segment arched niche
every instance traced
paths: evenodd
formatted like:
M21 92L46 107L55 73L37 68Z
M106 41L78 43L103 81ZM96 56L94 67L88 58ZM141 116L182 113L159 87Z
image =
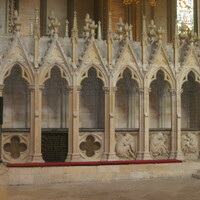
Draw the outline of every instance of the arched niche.
M51 71L51 76L44 84L44 88L42 94L42 128L67 128L68 126L68 98L67 85L67 81L61 77L60 71L58 67L53 67Z
M168 82L164 80L164 75L162 71L161 70L157 72L156 77L156 78L150 85L149 103L149 128L154 128L158 129L163 128L171 128L171 101L170 86Z
M103 89L103 81L97 78L96 70L92 67L88 72L88 77L84 79L81 83L82 87L80 95L80 128L95 129L103 129L104 127L104 113L105 97Z
M21 128L29 128L30 126L30 93L28 88L28 84L26 80L22 78L22 74L21 69L18 65L15 65L11 71L10 75L4 80L4 86L5 84L3 91L4 103L3 108L4 106L3 123L3 127L6 128L16 128L14 129Z
M139 102L138 85L136 81L132 79L131 71L128 69L126 69L123 74L123 78L118 81L116 87L117 85L116 98L116 121L115 119L116 124L116 126L115 124L116 129L124 129L139 128Z
M68 148L68 98L67 85L67 81L61 77L60 71L58 67L53 67L50 74L50 78L44 82L44 88L42 92L42 152L43 158L45 162L64 162L67 156Z
M195 129L200 128L200 113L198 107L199 107L200 97L200 84L196 82L195 81L195 74L192 72L191 71L188 75L187 80L182 86L181 103L181 107L182 125L182 129Z

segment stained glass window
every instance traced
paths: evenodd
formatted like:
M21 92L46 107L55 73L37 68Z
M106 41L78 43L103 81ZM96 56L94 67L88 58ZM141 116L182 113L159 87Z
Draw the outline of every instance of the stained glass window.
M183 26L188 30L192 30L194 25L194 5L193 1L195 0L177 0L177 24L180 31L180 27Z

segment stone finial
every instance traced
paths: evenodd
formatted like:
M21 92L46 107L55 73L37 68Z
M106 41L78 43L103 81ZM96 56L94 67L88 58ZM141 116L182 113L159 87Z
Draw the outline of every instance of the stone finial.
M102 33L101 26L101 22L99 20L98 25L98 40L102 40Z
M130 40L133 40L133 26L131 25L129 25L129 32Z
M56 17L54 16L54 12L52 12L50 17L49 18L49 23L50 21L49 26L49 33L50 37L54 38L58 38L58 29L60 25L60 23Z
M54 32L54 38L58 38L58 30L61 24L60 23L56 17L55 20L53 24Z
M117 22L118 30L117 31L119 40L121 41L123 38L123 30L124 24L122 19L120 16L119 20L118 24Z
M109 12L108 17L108 28L107 35L107 39L109 39L113 38L113 34L112 25L112 16L111 12Z
M188 33L186 28L184 24L185 23L182 23L180 29L179 28L180 32L179 36L180 38L181 44L182 44L187 41L188 37Z
M192 47L194 45L195 35L194 30L192 30L190 34L190 37L189 42Z
M199 38L197 33L195 31L194 34L194 42L195 46L199 46Z
M30 21L30 25L29 34L31 36L33 36L34 32L34 27L33 18L31 17L29 21Z
M35 15L34 30L34 38L40 38L40 23L39 10L37 7L35 10Z
M142 40L147 40L147 29L146 20L146 16L143 16L143 20L142 29Z
M69 38L69 21L67 19L65 23L66 24L65 31L65 37L68 38Z
M146 73L147 67L146 69L147 65L147 38L148 40L147 33L147 29L146 20L146 16L143 16L142 32L142 42L141 40L142 48L142 57L143 69Z
M21 28L22 23L20 21L19 14L18 16L18 11L16 10L14 11L13 22L13 30L15 31L13 31L16 36L20 36Z
M73 38L78 38L78 30L77 17L77 13L78 12L74 11L74 15L73 22L72 35L71 33L72 37Z
M163 37L164 32L165 32L162 28L161 26L157 31L158 37L158 41L161 42Z
M148 27L149 30L148 31L149 40L150 42L154 42L156 38L156 25L154 24L154 20L151 20L151 22L149 26Z
M180 44L179 36L177 22L175 26L175 31L174 42L174 46L175 48L179 48Z
M84 26L83 33L84 31L83 35L85 39L88 39L90 36L90 24L92 23L92 19L90 19L90 16L87 12L85 20L86 25Z
M109 12L108 17L108 24L107 39L107 49L108 55L107 53L108 63L108 68L111 69L113 68L112 62L113 60L113 37L112 22L112 16L111 12Z
M48 30L49 28L48 33L48 35L51 37L53 37L54 33L53 26L52 26L55 20L55 16L53 11L52 11L50 16L48 17L49 21Z
M125 25L125 38L127 42L130 38L129 32L130 32L129 26L127 22Z
M95 30L97 27L97 26L93 20L89 27L91 32L91 40L94 40L95 38Z

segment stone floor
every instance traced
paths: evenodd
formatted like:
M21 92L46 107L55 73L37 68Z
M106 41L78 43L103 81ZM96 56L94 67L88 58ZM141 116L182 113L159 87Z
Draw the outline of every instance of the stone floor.
M40 185L18 186L0 187L0 200L200 200L200 180L192 178L166 179L158 179L154 179L131 181L119 181L111 182L85 183L77 184L73 183L59 184Z

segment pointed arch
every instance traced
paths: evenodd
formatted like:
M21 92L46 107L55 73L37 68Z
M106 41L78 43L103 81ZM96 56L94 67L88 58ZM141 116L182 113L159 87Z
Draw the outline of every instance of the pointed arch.
M81 82L88 77L88 74L89 70L93 68L96 72L97 78L101 80L103 83L104 87L108 86L109 84L108 85L109 80L108 82L108 77L107 73L103 70L102 69L102 68L97 65L93 64L90 65L85 68L83 69L85 70L80 71L78 76L77 83L79 85L81 85Z
M126 70L128 69L131 73L131 78L136 81L140 89L141 88L142 88L143 83L142 79L143 80L140 74L141 73L139 73L131 67L126 65L127 66L122 67L120 70L116 72L114 76L114 81L113 79L114 83L114 86L116 86L118 81L123 78L123 75L125 71Z
M183 73L183 74L180 79L180 88L182 88L183 84L188 81L188 75L192 72L193 73L195 78L195 82L196 82L200 83L200 74L196 69L192 68L191 68L187 70Z
M34 73L32 69L28 67L27 67L22 63L18 61L16 61L7 66L3 68L3 69L0 73L0 79L2 82L3 83L5 79L9 76L10 76L12 70L15 66L19 66L21 70L21 74L22 78L26 80L29 84L33 84L34 82Z
M169 84L171 88L171 89L175 89L176 84L175 83L175 79L173 75L167 70L162 67L158 67L160 68L157 68L153 71L149 73L148 78L148 84L149 88L151 84L155 79L156 81L157 75L157 74L160 70L162 72L164 76L164 80L169 83Z
M4 127L7 128L30 128L30 95L29 88L28 86L32 83L25 78L24 77L22 69L20 65L15 65L7 71L4 81L4 88L3 92L4 102L4 111L5 109L4 116Z
M70 72L68 71L70 70L66 70L66 68L61 65L57 63L53 63L55 64L52 64L49 66L48 67L44 66L40 69L40 72L39 83L42 84L46 81L51 78L51 73L53 68L55 67L59 69L61 77L67 81L68 85L71 85L72 83L72 76Z

